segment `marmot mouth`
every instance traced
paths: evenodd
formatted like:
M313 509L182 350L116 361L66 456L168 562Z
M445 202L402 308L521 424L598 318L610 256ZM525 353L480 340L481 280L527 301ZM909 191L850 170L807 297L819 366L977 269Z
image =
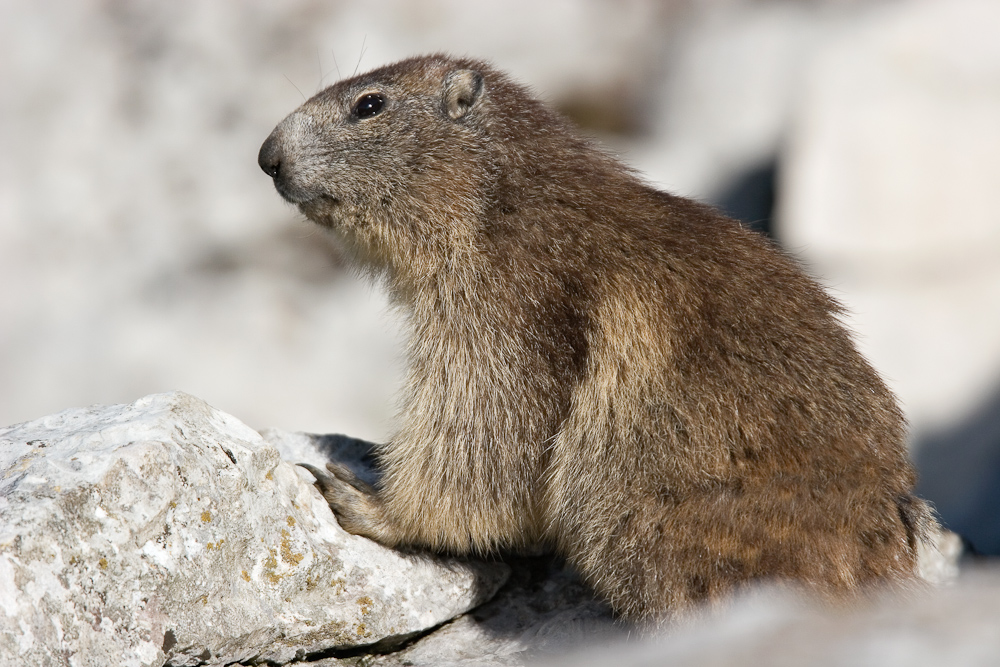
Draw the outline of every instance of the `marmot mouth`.
M276 190L282 198L291 203L299 205L306 203L316 198L317 195L293 186L288 183L288 180L279 175L273 179Z
M301 212L311 219L317 219L324 216L329 213L331 209L339 206L341 202L339 198L326 194L320 194L304 201L292 202L297 204Z
M318 193L309 189L295 187L290 184L279 176L274 178L274 184L277 191L282 198L291 203L301 206L320 202L324 202L328 204L336 204L340 202L339 198L333 196L325 193Z

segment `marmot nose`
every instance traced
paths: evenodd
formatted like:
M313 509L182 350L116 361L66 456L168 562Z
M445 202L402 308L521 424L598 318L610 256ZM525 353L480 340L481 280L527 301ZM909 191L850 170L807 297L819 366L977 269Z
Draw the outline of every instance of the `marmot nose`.
M273 132L261 146L258 157L258 163L262 170L272 178L278 178L280 171L281 163L283 159L283 154L280 143Z

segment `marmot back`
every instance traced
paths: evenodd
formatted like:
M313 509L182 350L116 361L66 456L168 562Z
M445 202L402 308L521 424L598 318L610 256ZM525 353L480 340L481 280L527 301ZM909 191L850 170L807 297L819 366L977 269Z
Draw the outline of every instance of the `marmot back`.
M914 579L916 548L934 522L924 504L912 494L914 474L905 454L903 418L891 393L857 351L838 320L838 306L789 259L765 240L708 207L655 190L585 140L523 89L483 62L433 56L407 60L336 84L315 96L278 125L261 149L259 161L282 195L342 239L360 266L380 277L409 317L409 374L398 433L379 450L380 488L367 487L337 465L318 475L320 487L345 528L383 543L462 553L548 544L566 557L619 613L632 620L655 621L758 579L790 581L830 597Z

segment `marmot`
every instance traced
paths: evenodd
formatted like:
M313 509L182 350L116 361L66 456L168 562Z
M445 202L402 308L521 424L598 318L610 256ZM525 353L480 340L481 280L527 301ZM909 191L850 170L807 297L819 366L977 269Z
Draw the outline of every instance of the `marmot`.
M345 80L320 92L281 122L260 148L259 163L284 198L340 237L359 266L381 279L409 320L409 370L398 432L377 452L382 481L372 489L335 464L318 476L318 485L346 530L386 544L461 554L546 545L564 556L624 619L655 623L755 580L790 581L830 598L915 578L916 547L935 523L927 506L912 494L915 477L904 445L904 420L892 394L855 348L839 317L840 307L790 259L760 236L705 205L656 190L579 134L520 86L485 62L439 55L410 59Z

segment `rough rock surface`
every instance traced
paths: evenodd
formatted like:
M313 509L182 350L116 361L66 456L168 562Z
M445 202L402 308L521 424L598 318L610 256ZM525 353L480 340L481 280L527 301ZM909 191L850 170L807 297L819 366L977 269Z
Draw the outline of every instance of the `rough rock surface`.
M627 636L631 627L616 622L609 607L596 599L590 589L571 571L562 567L559 561L550 557L510 559L513 570L511 580L493 600L454 620L401 650L375 659L370 665L381 667L448 667L461 665L483 667L518 666L543 658L622 640ZM340 663L319 663L316 667L330 667Z
M310 474L282 459L279 451L246 425L190 396L176 393L148 396L132 404L74 409L0 431L0 665L183 665L259 661L284 662L335 647L398 642L456 616L492 596L508 575L506 565L442 561L400 554L343 531L313 486ZM301 456L310 439L285 437L298 443L290 455Z

